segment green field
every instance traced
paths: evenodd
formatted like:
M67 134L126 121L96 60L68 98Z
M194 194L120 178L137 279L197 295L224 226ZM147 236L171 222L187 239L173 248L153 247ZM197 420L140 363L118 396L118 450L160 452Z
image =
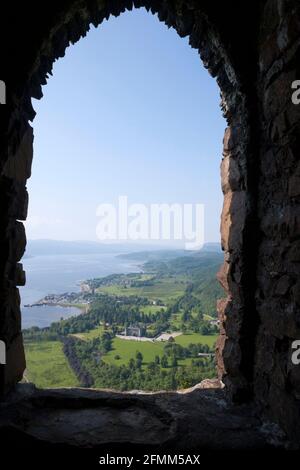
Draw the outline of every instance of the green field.
M143 366L146 366L149 362L153 362L156 356L162 356L164 353L164 347L167 342L153 342L129 340L118 338L114 338L113 343L113 348L110 352L103 356L103 361L109 363L109 364L122 365L128 364L131 358L135 359L137 350L143 354ZM217 336L205 336L196 333L192 334L184 334L175 338L176 343L186 347L191 343L200 344L206 344L212 347L216 340ZM190 357L189 358L179 361L179 365L188 365L191 361ZM115 359L116 355L120 356L120 359Z
M164 278L154 281L154 284L150 286L134 287L127 287L116 285L106 286L98 288L96 292L102 292L113 295L124 296L129 296L133 295L135 296L146 297L151 300L161 299L162 301L167 302L178 297L183 295L186 285L184 281L179 281L177 276L177 279L169 278Z
M162 310L165 310L166 308L166 307L155 305L148 305L140 307L140 311L143 312L148 315L152 315Z
M136 276L136 279L140 281L146 281L150 280L154 278L154 275L153 274L141 273Z
M205 336L198 333L193 333L189 334L184 334L179 336L175 338L176 343L179 344L184 347L188 346L190 343L199 344L206 344L210 347L213 347L215 342L216 342L218 336L217 335L213 335Z
M143 356L143 365L147 365L147 363L154 361L156 355L163 355L163 343L156 343L143 341L127 340L119 338L114 338L113 343L113 349L107 354L103 358L104 362L111 364L122 365L128 364L128 363L131 358L135 358L137 350L141 352ZM120 356L119 360L115 359L116 354Z
M215 277L222 258L221 254L197 253L193 255L183 252L182 256L173 255L163 259L161 253L145 264L145 273L118 274L88 281L97 293L105 295L78 297L78 301L90 301L89 305L77 304L83 314L54 325L49 331L30 330L24 333L27 364L24 380L35 383L39 388L54 387L79 386L79 382L64 355L60 338L67 337L68 353L83 385L89 386L94 380L94 384L113 384L122 389L126 387L136 388L145 383L150 390L157 389L163 382L170 386L169 378L180 387L206 376L214 375L214 359L199 359L198 352L201 348L196 349L193 353L194 357L186 357L175 361L174 356L189 356L189 351L164 350L168 342L127 340L115 337L116 332L123 331L126 325L145 324L148 335L157 335L158 331L183 333L175 338L175 343L186 348L191 344L206 344L212 350L218 335L202 335L193 331L209 332L218 330L205 323L216 317L216 300L223 295ZM168 369L161 375L161 367L148 369L147 365L155 361L157 355L160 359L164 354L168 354ZM143 354L142 364L129 364L131 359L136 359L137 350ZM101 360L113 366L127 366L126 370L100 366ZM139 374L137 370L141 366L145 373ZM187 367L183 370L176 369L176 365ZM167 311L165 315L156 314L162 310ZM137 297L147 298L148 302L135 298ZM78 341L70 340L73 335ZM106 331L112 335L103 336ZM161 302L163 306L153 305ZM121 299L125 296L133 298ZM192 362L192 368L187 368Z
M26 360L27 366L25 375L27 380L34 383L38 387L42 388L53 387L65 387L78 386L79 384L75 375L70 367L66 358L63 353L61 341L41 341L39 342L25 343Z
M75 334L71 335L86 341L94 339L99 337L103 334L104 330L104 326L100 326L96 328L87 332Z

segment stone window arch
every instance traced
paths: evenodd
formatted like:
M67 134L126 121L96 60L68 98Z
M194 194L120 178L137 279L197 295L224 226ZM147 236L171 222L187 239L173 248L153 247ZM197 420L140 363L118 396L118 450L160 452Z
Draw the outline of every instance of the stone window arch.
M159 18L168 27L173 27L181 37L188 36L191 47L197 49L204 65L217 81L222 95L221 107L228 124L224 137L223 157L221 167L221 176L224 199L221 221L221 237L224 254L224 262L218 277L225 291L224 298L218 303L218 311L221 327L216 353L219 378L223 380L227 389L235 399L243 400L251 396L253 379L254 343L257 330L257 322L253 304L253 288L252 279L255 267L255 258L248 255L250 245L256 242L253 233L255 204L252 161L255 150L252 139L253 129L253 106L250 105L253 91L245 79L243 67L235 58L209 8L200 6L198 1L116 0L112 1L96 0L86 1L81 0L74 2L66 2L62 7L52 11L45 23L45 28L40 32L33 52L27 60L23 75L16 80L10 91L8 108L11 112L8 124L8 148L0 162L3 221L1 240L1 275L3 280L0 293L2 306L0 337L6 344L7 364L1 367L0 388L2 393L8 390L22 377L25 365L21 328L19 286L25 283L25 273L20 262L26 246L26 235L22 221L26 220L28 200L26 181L31 175L33 132L30 124L35 115L30 98L42 99L42 87L47 81L47 74L51 73L53 62L58 58L64 56L66 48L87 34L91 24L100 28L103 21L135 7L144 7Z

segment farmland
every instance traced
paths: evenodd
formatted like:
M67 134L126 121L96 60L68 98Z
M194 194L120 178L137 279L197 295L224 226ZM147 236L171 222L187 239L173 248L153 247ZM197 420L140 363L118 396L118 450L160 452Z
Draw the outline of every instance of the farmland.
M27 368L26 375L27 380L34 383L40 388L51 387L63 387L78 386L79 383L67 360L62 351L62 344L58 341L44 341L42 342L25 343Z
M190 256L162 261L151 260L145 264L145 273L118 274L83 282L88 293L79 293L80 298L88 302L88 308L82 314L52 324L47 328L32 328L24 331L27 362L26 380L35 382L39 387L92 386L124 390L139 389L151 390L184 388L189 387L207 377L215 377L214 348L218 332L215 322L216 314L215 310L216 300L222 293L216 282L215 276L220 258L210 254L203 256ZM126 331L140 332L137 339L131 339L131 334ZM164 342L158 340L163 333ZM72 294L76 303L77 298Z

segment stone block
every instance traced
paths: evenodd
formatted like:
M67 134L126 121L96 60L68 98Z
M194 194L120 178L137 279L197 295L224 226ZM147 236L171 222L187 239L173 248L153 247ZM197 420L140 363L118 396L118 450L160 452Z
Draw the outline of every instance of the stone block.
M10 154L7 161L3 171L3 174L8 177L23 182L30 178L31 174L31 169L33 154L33 130L31 126L28 126L28 130L25 132L17 151L14 155Z

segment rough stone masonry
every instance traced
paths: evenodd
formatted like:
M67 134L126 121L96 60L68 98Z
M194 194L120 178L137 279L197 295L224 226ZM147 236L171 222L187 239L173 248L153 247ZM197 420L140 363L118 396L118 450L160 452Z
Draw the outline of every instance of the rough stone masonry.
M300 78L300 0L264 0L252 2L208 0L77 0L45 1L41 4L28 0L24 2L7 2L9 27L2 41L8 49L8 60L4 60L1 79L6 84L6 104L1 106L0 179L0 340L6 343L6 365L0 365L0 389L4 399L22 377L25 361L21 329L19 286L25 284L25 274L20 262L26 246L26 237L23 223L27 215L28 197L26 183L31 174L31 164L33 156L33 135L32 124L35 114L31 99L42 99L42 90L55 60L64 56L66 48L87 34L91 24L100 27L104 20L136 7L145 7L169 27L174 27L180 36L188 36L191 46L198 50L204 65L217 80L221 93L221 107L228 124L224 137L221 177L224 200L221 222L221 237L224 254L224 262L218 276L224 290L224 298L217 305L222 328L217 344L218 373L225 385L224 394L231 403L247 403L259 408L262 415L278 423L292 441L300 442L300 368L291 362L292 342L300 338L300 106L292 101L292 83Z

